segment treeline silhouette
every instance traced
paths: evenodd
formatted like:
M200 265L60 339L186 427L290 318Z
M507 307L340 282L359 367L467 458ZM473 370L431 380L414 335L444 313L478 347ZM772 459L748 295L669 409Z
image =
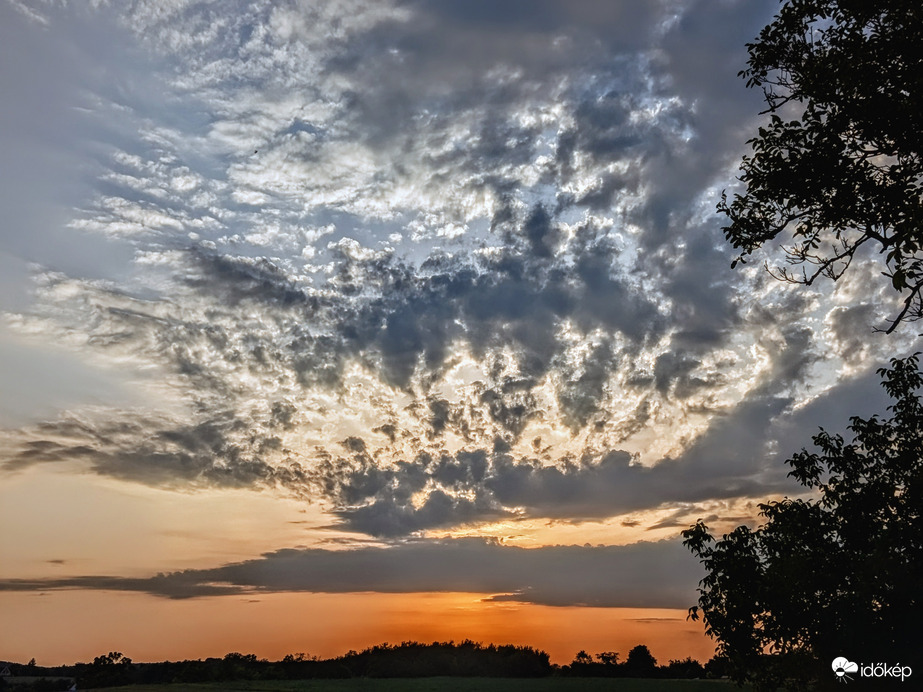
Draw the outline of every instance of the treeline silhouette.
M20 679L9 685L0 677L0 687L21 692L55 692L69 689L75 680L79 689L139 684L196 683L253 680L285 680L323 678L405 678L438 676L535 678L552 676L573 677L637 677L682 678L720 677L725 674L721 659L715 658L704 665L690 658L659 666L644 644L633 648L624 662L619 662L618 652L604 652L593 655L580 651L571 664L562 666L551 663L546 652L526 646L484 644L467 640L458 643L450 642L383 644L328 659L291 654L276 662L258 658L255 654L230 653L223 657L171 662L137 663L117 651L96 657L92 663L78 663L69 666L41 667L34 664L9 664L11 674Z

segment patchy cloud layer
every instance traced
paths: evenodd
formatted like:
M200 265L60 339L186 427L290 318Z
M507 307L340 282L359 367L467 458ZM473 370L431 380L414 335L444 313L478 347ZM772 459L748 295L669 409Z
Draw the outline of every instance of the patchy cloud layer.
M830 300L775 284L757 270L732 272L712 210L719 189L728 185L759 103L733 77L746 57L743 47L776 8L773 2L390 2L139 2L124 5L12 4L29 30L67 36L88 67L79 103L82 127L105 145L92 150L98 169L83 183L90 192L71 208L68 233L112 251L77 268L59 257L32 250L34 301L5 314L7 327L22 340L54 342L87 360L119 371L150 405L77 407L53 419L4 431L3 469L9 472L44 463L75 463L103 475L173 489L220 487L277 488L325 506L339 527L390 538L510 518L599 519L633 511L720 498L758 497L791 489L777 460L797 438L843 394L865 402L876 387L866 374L883 347L870 332L887 300L844 282ZM118 62L93 47L98 23L112 30ZM483 592L519 592L524 583L513 579ZM92 76L103 61L115 73L105 81Z

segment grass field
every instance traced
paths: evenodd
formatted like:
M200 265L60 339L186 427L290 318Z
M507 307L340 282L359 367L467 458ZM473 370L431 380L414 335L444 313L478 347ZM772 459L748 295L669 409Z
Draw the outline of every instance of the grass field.
M740 688L723 681L687 680L652 680L609 678L544 678L536 679L435 677L407 679L367 679L282 681L250 681L201 684L146 685L106 688L105 692L360 692L657 692L729 692Z

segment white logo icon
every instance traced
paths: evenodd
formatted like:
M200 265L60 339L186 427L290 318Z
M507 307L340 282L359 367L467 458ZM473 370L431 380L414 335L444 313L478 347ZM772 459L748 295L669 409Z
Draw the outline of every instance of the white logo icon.
M857 663L848 661L845 657L838 657L832 661L832 668L840 682L845 682L852 679L847 673L858 673L859 667Z

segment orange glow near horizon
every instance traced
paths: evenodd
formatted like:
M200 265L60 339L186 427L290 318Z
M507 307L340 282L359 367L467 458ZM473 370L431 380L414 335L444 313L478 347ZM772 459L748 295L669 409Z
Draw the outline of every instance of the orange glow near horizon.
M33 657L41 665L67 664L90 660L107 651L119 651L136 661L179 660L218 657L235 650L275 661L292 652L327 658L386 642L394 644L411 640L426 642L469 639L486 643L528 645L548 652L553 663L566 664L582 649L590 653L618 651L623 659L636 644L646 644L660 663L689 656L704 662L714 654L714 645L705 635L701 624L685 621L685 611L658 609L559 607L487 602L475 594L445 593L403 594L325 594L289 593L174 600L134 593L63 591L42 593L0 593L0 604L5 622L0 638L0 649L9 660L26 661Z

